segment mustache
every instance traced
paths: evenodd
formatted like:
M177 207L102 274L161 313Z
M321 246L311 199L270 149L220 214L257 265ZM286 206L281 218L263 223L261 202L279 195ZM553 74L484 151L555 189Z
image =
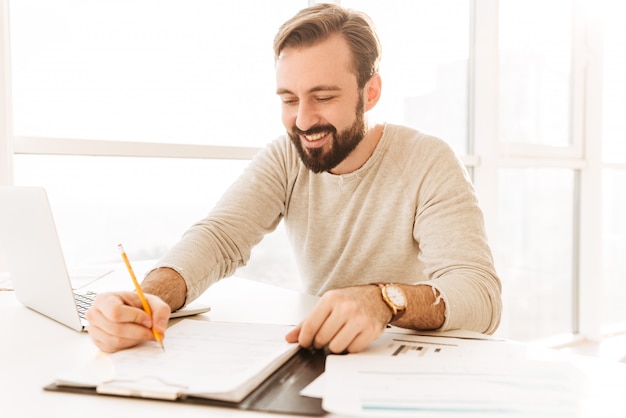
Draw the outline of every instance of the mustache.
M292 133L296 135L310 135L322 132L330 132L336 135L337 131L333 125L317 125L310 128L305 131L299 129L295 124L292 128Z

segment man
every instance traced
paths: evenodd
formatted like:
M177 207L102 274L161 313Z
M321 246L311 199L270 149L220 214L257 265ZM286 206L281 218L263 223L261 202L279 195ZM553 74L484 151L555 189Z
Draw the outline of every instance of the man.
M288 133L264 148L206 218L196 223L145 278L142 285L154 313L151 318L142 309L136 294L127 292L101 294L88 314L90 337L101 350L112 352L154 338L150 328L165 333L169 312L190 302L218 280L231 275L248 261L252 248L283 219L307 291L322 296L308 317L285 337L305 347L326 347L332 352L359 352L380 336L387 324L414 329L467 329L487 333L495 332L501 316L501 285L494 269L475 192L461 163L446 143L408 128L389 124L370 125L366 115L379 101L382 86L378 68L381 49L369 17L331 4L317 4L298 13L281 27L274 42L277 92L282 102L282 121Z

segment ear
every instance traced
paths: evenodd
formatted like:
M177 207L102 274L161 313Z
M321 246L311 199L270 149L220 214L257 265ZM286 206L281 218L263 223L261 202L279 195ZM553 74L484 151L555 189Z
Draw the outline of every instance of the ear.
M376 72L365 85L366 96L365 111L369 111L376 105L380 98L381 94L382 85L382 81L380 75Z

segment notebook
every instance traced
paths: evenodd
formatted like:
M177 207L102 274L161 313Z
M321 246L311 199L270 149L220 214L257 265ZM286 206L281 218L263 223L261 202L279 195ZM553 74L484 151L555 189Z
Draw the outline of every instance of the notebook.
M79 313L88 309L95 293L82 289L74 290L68 271L46 191L41 187L13 186L0 186L0 257L5 263L4 267L8 270L16 297L23 305L77 331L87 331L88 323ZM171 317L186 316L206 312L211 308L198 304L191 304L187 307L172 313Z
M230 323L211 321L182 320L169 329L165 352L156 344L144 344L112 354L101 354L75 363L43 389L51 391L90 395L141 398L286 414L290 417L298 415L325 416L321 398L308 396L302 392L324 372L326 354L324 350L310 350L286 343L283 336L293 326L261 323Z

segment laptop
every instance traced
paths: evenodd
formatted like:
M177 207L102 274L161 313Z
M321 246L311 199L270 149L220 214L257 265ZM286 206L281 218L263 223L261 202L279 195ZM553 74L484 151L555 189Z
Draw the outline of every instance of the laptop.
M0 186L0 260L3 260L13 286L15 295L19 302L29 308L77 331L87 331L88 323L84 318L84 313L89 307L96 294L87 290L74 290L62 250L47 194L43 187L14 186ZM172 313L171 318L198 314L209 311L210 307L197 303Z

